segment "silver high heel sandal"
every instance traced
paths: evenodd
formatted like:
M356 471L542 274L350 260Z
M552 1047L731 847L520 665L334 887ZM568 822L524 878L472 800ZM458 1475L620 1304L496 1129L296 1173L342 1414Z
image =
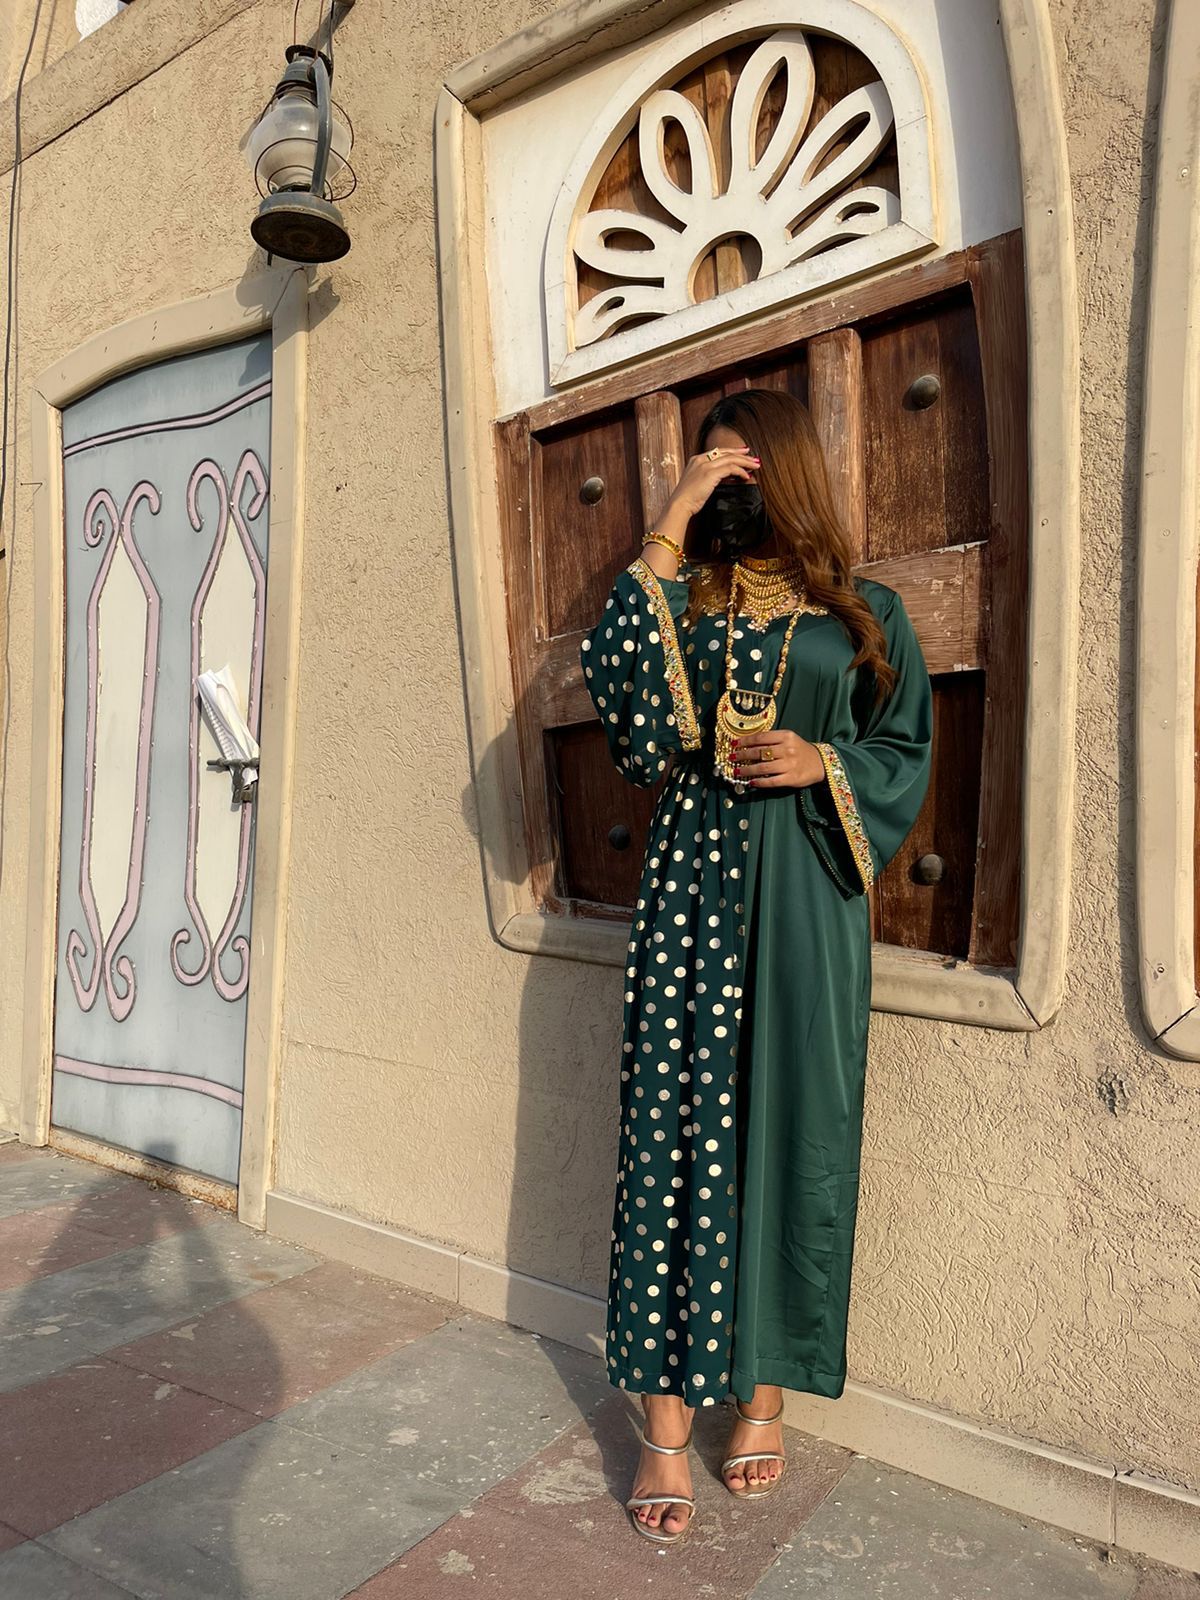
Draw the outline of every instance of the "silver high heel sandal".
M786 1458L782 1452L743 1453L729 1457L722 1464L721 1470L723 1482L727 1470L736 1465L762 1460L778 1460L781 1464L780 1472L775 1479L766 1481L765 1486L752 1488L748 1485L737 1490L725 1482L725 1486L730 1493L739 1498L761 1497L775 1491L783 1480L787 1465ZM746 1416L739 1401L735 1399L737 1414L742 1421L754 1425L766 1425L778 1421L783 1415L783 1404L771 1418L761 1419Z
M625 1503L628 1517L635 1530L644 1537L656 1543L671 1544L679 1542L687 1532L694 1520L696 1505L695 1499L676 1494L662 1494L632 1498ZM683 1528L672 1534L659 1532L640 1521L636 1515L636 1508L656 1504L688 1506L690 1514ZM667 1447L656 1444L646 1438L644 1426L637 1429L643 1444L652 1450L665 1455L677 1455L686 1453L691 1446L694 1426L694 1418L685 1445L678 1447Z

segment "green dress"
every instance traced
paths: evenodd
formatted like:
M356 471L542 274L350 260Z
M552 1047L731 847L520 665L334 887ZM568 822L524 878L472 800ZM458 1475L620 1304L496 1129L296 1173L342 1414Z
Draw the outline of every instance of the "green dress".
M671 767L652 817L625 972L620 1134L607 1315L607 1369L612 1384L635 1391L679 1394L689 1406L715 1404L731 1392L748 1401L757 1381L838 1398L844 1389L846 1336L857 1201L871 983L871 929L866 889L901 848L929 786L933 698L925 662L904 603L893 589L867 578L855 581L882 626L898 680L890 698L875 707L873 674L862 666L847 674L854 648L835 615L809 610L796 621L775 721L819 746L826 777L809 787L737 791L713 771L713 721L724 683L727 618L705 614L683 624L694 568L661 581L640 557L618 575L602 615L580 650L586 682L615 762L628 781L648 787ZM734 623L734 679L740 688L771 689L787 620L778 618L759 628L742 614Z

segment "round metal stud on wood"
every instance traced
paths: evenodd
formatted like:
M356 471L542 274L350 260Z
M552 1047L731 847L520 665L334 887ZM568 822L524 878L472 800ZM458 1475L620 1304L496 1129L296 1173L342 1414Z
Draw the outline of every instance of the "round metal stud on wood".
M613 849L625 851L631 843L631 834L629 828L624 825L618 824L609 831L608 842Z
M936 853L928 853L921 856L916 863L913 870L914 880L925 885L933 885L941 882L944 876L945 866L944 859Z
M937 402L941 393L941 384L937 374L927 373L915 379L907 391L906 399L914 409L927 409Z
M580 498L583 503L590 505L597 504L603 497L605 490L605 482L601 476L590 476L583 483L580 490Z

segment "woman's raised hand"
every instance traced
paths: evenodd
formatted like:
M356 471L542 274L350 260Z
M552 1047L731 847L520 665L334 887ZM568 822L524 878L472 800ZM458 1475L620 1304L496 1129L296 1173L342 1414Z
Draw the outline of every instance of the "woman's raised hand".
M703 506L718 483L729 476L753 482L753 469L760 465L759 458L751 454L748 445L737 447L715 448L690 458L656 525L656 530L684 547L690 521ZM674 554L660 545L649 543L642 548L642 560L661 578L673 579L677 575L678 561Z
M753 482L753 470L761 464L759 458L750 452L750 446L744 446L733 448L718 448L692 456L687 462L668 504L677 506L689 519L700 511L719 482L731 477Z

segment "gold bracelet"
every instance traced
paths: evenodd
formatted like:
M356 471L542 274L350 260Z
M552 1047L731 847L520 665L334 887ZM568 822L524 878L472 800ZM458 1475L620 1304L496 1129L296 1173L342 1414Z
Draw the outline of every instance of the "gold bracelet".
M653 530L644 536L643 547L650 543L656 543L667 549L681 562L684 558L684 551L682 546L670 538Z

